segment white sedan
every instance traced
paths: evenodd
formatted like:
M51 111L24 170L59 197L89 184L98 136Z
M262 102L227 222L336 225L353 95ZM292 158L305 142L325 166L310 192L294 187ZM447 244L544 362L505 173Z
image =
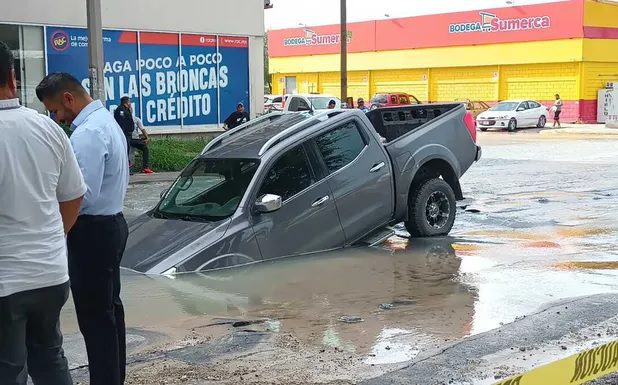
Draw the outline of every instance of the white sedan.
M498 103L487 111L478 115L477 120L477 125L481 131L486 131L490 128L506 129L511 132L515 131L519 127L535 127L542 128L546 125L549 115L548 108L535 101L527 100L511 100Z

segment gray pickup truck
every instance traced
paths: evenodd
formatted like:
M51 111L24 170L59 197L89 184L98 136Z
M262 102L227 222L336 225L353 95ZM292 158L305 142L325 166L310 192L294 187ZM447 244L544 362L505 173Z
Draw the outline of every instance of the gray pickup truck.
M477 144L474 120L462 104L437 104L377 109L366 114L357 110L343 110L318 113L272 113L226 132L209 143L201 154L188 165L170 188L165 192L156 207L130 223L130 235L122 264L125 268L148 274L169 274L217 269L284 257L308 254L359 244L373 245L393 234L388 226L403 221L413 237L445 236L452 228L456 213L456 200L463 199L459 178L482 154Z

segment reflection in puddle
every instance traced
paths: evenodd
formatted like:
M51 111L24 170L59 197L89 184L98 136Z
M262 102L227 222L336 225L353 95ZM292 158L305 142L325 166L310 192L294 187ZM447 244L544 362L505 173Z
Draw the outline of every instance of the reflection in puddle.
M307 344L330 347L366 354L388 342L389 349L379 348L381 354L376 353L375 362L398 362L409 359L426 346L441 341L459 338L470 334L476 297L475 291L457 279L461 262L449 239L411 240L393 237L384 248L352 248L326 254L281 260L227 270L196 274L178 275L173 279L158 276L154 277L123 273L123 293L129 326L152 329L171 328L188 329L205 327L213 317L272 320L266 323L267 330L278 333L289 333ZM361 317L363 322L347 323L338 321L344 315ZM65 314L65 329L75 328L74 322ZM404 330L409 341L404 344L400 341ZM422 330L424 334L410 334L409 330ZM381 308L381 304L394 304L390 309Z

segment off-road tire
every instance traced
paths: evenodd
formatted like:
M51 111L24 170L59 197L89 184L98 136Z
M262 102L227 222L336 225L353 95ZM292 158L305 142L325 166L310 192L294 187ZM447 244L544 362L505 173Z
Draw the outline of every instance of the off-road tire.
M434 178L426 181L416 189L414 191L409 198L409 209L408 221L405 222L405 226L412 237L424 237L443 236L448 234L452 228L456 217L456 199L454 191L447 182L438 178ZM429 213L431 204L430 199L434 200L438 196L441 203L440 212L441 221L433 225L430 223L432 219ZM445 223L441 224L442 220Z

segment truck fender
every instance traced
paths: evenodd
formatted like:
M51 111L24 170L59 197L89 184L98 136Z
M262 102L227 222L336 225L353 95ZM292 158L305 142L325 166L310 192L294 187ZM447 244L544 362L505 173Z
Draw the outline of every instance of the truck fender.
M402 162L402 158L397 160L408 169L402 169L402 189L397 193L396 214L396 218L403 218L403 220L408 220L409 209L408 208L410 196L424 181L434 178L442 178L450 185L454 192L457 200L463 200L463 195L459 181L460 171L455 156L446 148L437 144L433 144L421 148L407 161Z

